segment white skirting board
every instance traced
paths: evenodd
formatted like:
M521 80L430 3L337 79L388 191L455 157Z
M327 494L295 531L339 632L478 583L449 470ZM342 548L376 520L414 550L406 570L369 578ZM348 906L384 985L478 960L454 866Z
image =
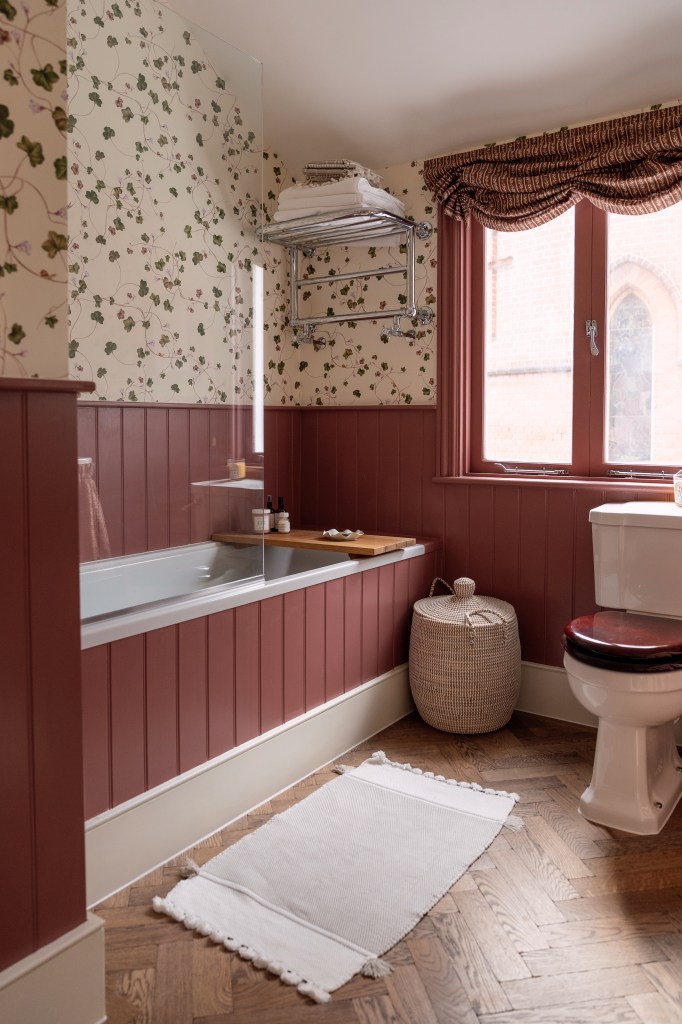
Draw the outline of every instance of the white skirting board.
M87 904L92 906L285 789L411 712L414 708L405 664L152 790L86 822L86 856Z
M10 1024L102 1024L105 1020L104 921L89 912L86 922L0 972L0 1021Z

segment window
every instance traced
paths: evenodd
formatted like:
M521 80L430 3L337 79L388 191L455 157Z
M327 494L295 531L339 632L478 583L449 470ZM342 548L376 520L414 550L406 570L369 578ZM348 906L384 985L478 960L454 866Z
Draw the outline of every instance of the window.
M471 354L459 367L469 380L463 407L467 470L474 473L547 472L586 476L641 476L679 469L682 459L682 203L652 214L633 216L607 214L584 202L541 227L511 232L488 231L472 220L470 228L471 302Z

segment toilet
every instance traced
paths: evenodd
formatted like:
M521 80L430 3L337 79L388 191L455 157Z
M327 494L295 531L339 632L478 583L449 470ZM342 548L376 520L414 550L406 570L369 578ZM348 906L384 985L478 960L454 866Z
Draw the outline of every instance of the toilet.
M579 812L592 822L641 835L657 834L664 827L682 794L682 763L675 744L675 724L682 715L682 509L671 502L631 502L604 504L590 511L595 579L595 598L602 611L574 619L564 628L564 662L571 690L582 706L598 717L598 735L591 783L580 799Z

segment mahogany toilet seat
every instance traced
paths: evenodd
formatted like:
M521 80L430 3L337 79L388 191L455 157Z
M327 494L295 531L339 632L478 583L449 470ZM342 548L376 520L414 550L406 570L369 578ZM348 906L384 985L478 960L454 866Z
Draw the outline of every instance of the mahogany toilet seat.
M579 617L571 621L564 629L563 643L565 650L578 660L596 667L617 671L635 673L670 671L682 669L682 621L668 618L621 611L607 610Z

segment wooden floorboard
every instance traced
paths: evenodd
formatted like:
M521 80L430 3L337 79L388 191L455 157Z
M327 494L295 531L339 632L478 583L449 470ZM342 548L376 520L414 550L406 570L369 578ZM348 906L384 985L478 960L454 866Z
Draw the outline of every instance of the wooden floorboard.
M358 764L375 749L384 749L392 760L411 763L428 771L520 793L515 811L525 824L519 832L505 831L406 937L385 955L393 973L378 980L356 976L322 1005L314 1004L287 985L151 909L152 897L166 894L179 879L183 857L178 857L95 908L105 921L108 1024L404 1024L678 1024L682 1019L682 806L659 836L637 837L589 823L578 814L578 798L590 777L595 735L591 729L517 713L507 727L487 736L449 736L410 716L344 756L344 763ZM329 765L198 845L191 854L200 865L334 777Z

